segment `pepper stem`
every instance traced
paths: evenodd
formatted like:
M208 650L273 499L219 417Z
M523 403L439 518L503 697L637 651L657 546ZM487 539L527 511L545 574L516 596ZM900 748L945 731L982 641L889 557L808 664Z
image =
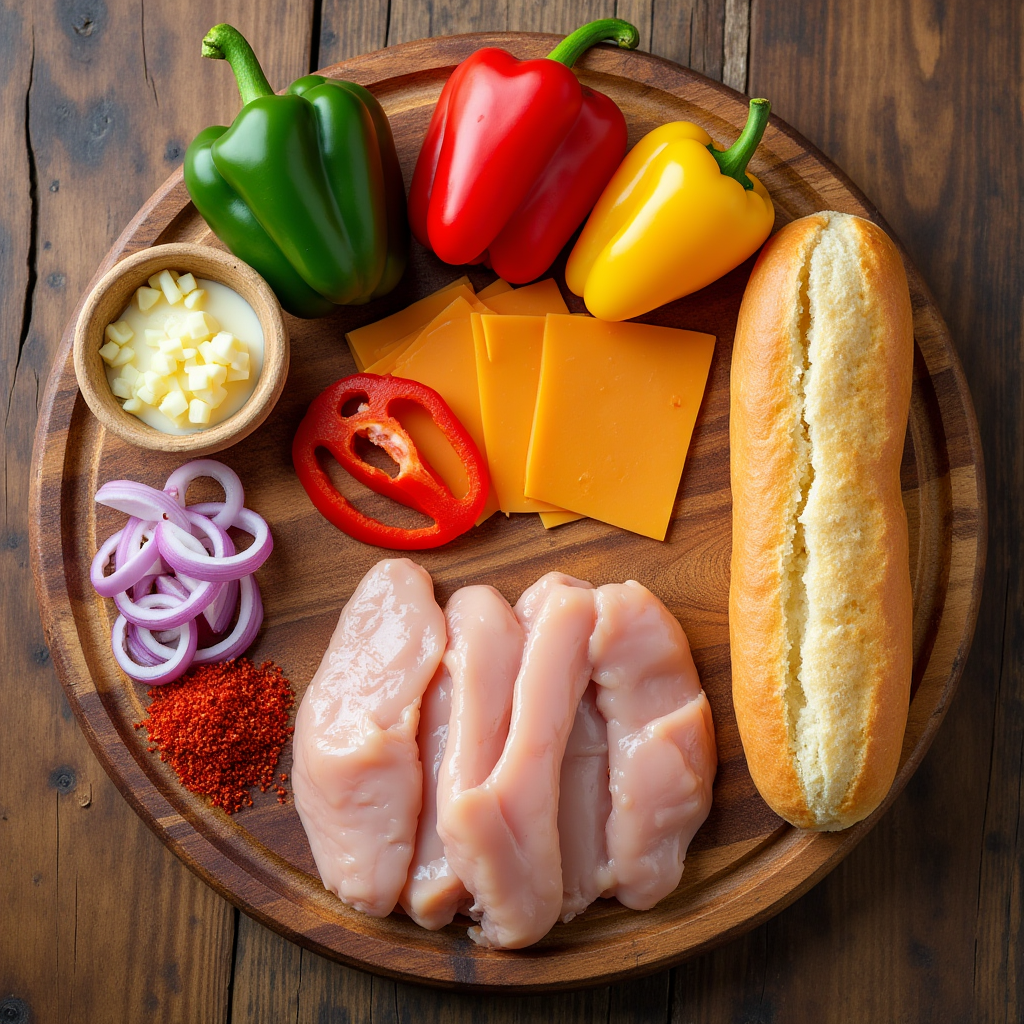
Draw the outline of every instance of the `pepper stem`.
M639 33L635 26L621 19L610 18L593 21L582 26L566 37L547 57L571 68L577 59L590 47L604 40L614 40L619 47L625 49L635 49L639 42Z
M722 173L735 179L747 190L752 190L753 184L745 173L748 164L761 140L768 123L771 106L769 100L762 98L750 99L750 107L747 122L736 142L726 151L718 151L709 145L709 150L718 163Z
M274 93L250 45L238 30L231 25L222 23L214 26L207 33L202 42L202 56L211 59L227 60L234 74L243 105L247 104L258 97L274 95Z

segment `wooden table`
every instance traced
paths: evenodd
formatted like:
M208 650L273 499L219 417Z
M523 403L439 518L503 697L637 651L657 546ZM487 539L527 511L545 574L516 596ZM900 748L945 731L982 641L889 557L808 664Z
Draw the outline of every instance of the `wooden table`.
M212 16L199 0L68 0L0 7L0 106L5 144L0 149L0 332L4 446L3 531L0 535L0 634L7 667L0 690L0 1022L471 1021L1019 1021L1024 1015L1022 760L1024 753L1024 625L1020 546L1024 484L1022 372L1023 9L1015 0L852 0L769 2L757 0L554 0L541 4L517 0L289 0L276 3L221 0L214 13L248 35L275 85L352 55L428 35L494 29L565 32L590 19L615 13L639 25L642 46L752 94L770 96L775 110L834 159L869 196L910 251L948 321L974 395L986 454L990 517L988 576L974 646L946 721L920 770L883 821L837 870L787 911L739 941L666 973L613 987L545 997L456 996L384 980L323 961L241 916L182 866L139 821L99 767L77 727L52 670L33 595L26 543L29 463L38 399L64 324L102 254L140 204L180 162L188 141L204 125L229 121L238 99L225 68L199 60L199 42Z

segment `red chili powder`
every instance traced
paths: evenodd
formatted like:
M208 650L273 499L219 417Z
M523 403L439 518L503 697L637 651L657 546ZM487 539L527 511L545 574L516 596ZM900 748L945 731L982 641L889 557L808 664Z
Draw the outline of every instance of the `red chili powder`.
M291 685L278 666L268 661L257 668L246 658L236 660L200 666L174 682L149 688L148 718L134 726L148 729L152 752L159 751L161 760L170 764L187 790L210 798L212 804L231 814L253 803L248 789L257 785L263 793L273 786L282 804L288 791L275 782L274 773L281 751L295 728L288 725L289 713L295 702Z

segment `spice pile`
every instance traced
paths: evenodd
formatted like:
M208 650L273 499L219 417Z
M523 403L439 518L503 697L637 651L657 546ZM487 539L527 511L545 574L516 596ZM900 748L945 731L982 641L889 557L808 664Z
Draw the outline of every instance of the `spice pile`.
M268 661L257 668L247 658L201 666L175 682L149 688L149 717L134 726L148 729L152 752L159 751L161 760L170 764L188 791L209 797L213 805L231 814L253 803L249 789L258 785L262 793L274 786L280 804L285 802L287 792L281 784L288 779L283 773L275 784L275 769L282 749L294 730L288 725L289 713L295 702L291 685L278 666Z

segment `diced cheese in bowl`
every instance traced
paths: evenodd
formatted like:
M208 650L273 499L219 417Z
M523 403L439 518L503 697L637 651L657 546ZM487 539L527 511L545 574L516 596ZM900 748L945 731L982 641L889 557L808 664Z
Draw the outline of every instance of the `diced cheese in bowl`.
M166 433L186 433L212 426L234 414L252 394L263 363L263 333L253 308L229 287L168 268L152 276L147 284L137 289L127 309L105 329L100 355L107 365L107 377L113 394L124 402L123 409Z

